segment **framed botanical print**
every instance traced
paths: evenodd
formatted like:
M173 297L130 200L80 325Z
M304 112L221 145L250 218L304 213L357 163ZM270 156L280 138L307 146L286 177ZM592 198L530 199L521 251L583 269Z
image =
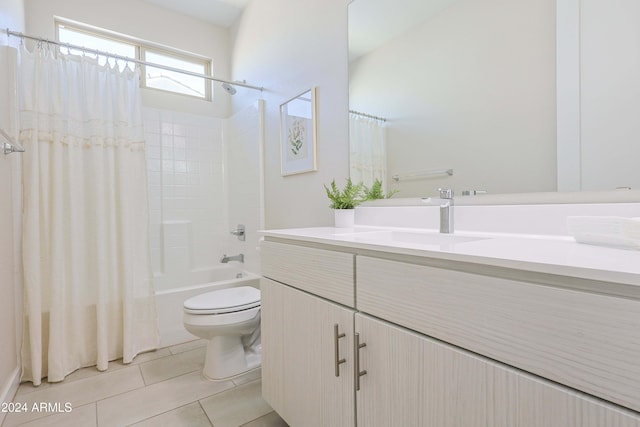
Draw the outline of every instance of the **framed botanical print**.
M308 172L316 170L316 96L317 88L313 87L280 105L280 128L281 174L284 176Z

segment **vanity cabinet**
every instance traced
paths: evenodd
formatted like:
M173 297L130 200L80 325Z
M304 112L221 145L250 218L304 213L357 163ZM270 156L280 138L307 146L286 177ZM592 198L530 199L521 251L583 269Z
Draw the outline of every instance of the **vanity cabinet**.
M583 394L562 387L502 364L366 315L356 314L355 325L362 342L367 344L360 352L360 369L368 371L361 379L360 390L356 393L358 426L408 426L505 427L635 427L640 426L640 418L630 411L623 410Z
M265 241L262 247L263 261L262 300L263 397L292 426L323 426L552 427L640 427L640 414L634 410L638 353L629 351L639 344L635 300L441 268L396 260L397 256L353 249L353 253L329 246L310 247L289 242ZM295 257L300 270L286 262L284 253ZM592 310L603 310L595 321ZM322 265L329 260L337 261L337 265Z
M359 256L357 262L357 290L358 310L482 355L640 412L640 301L578 289L569 289L522 280L484 275L370 257Z
M348 427L354 425L353 326L354 311L268 279L263 278L261 282L262 303L261 326L263 353L263 398L292 426L325 426ZM337 325L339 335L335 335Z
M355 425L353 336L354 309L343 304L354 304L354 255L350 254L271 242L263 242L261 249L264 276L261 281L262 308L261 315L263 397L290 426L350 427Z

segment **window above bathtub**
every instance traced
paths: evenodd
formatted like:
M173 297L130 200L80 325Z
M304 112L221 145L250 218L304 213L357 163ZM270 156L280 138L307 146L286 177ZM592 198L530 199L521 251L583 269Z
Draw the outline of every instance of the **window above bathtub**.
M60 20L56 20L55 24L57 41L122 56L147 63L147 65L141 65L142 71L141 86L145 88L169 92L211 101L211 82L204 78L193 75L211 75L211 60L194 54L181 51L167 47L160 47L134 38L112 33L108 31ZM116 64L121 70L127 65L126 61L98 55L98 60L103 64L108 62L112 65ZM188 72L192 75L151 66L150 64L154 64ZM67 49L71 54L80 54L83 52Z

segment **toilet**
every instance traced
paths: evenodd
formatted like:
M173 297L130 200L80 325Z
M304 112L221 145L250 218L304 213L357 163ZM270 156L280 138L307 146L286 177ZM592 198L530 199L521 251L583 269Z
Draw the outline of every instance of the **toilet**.
M260 366L261 362L260 317L260 290L249 286L241 286L214 291L195 296L184 301L184 311L183 320L185 328L192 334L208 341L203 372L206 378L212 380L225 380L242 374Z

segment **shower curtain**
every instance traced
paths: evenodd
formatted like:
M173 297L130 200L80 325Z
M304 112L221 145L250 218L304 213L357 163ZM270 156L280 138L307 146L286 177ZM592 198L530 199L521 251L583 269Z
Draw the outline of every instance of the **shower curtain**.
M45 376L49 382L57 382L78 368L96 365L99 370L107 369L109 361L121 358L128 364L137 353L157 348L158 340L156 315L149 256L147 189L140 92L137 72L98 65L95 59L52 52L47 46L38 46L30 53L23 45L20 56L18 97L19 101L20 139L26 150L23 157L23 235L24 295L23 380L30 380L37 386Z
M377 179L383 182L383 189L386 190L386 177L387 173L386 162L386 141L384 124L378 120L350 113L350 176L354 182L363 182L366 186L370 187L374 182Z

